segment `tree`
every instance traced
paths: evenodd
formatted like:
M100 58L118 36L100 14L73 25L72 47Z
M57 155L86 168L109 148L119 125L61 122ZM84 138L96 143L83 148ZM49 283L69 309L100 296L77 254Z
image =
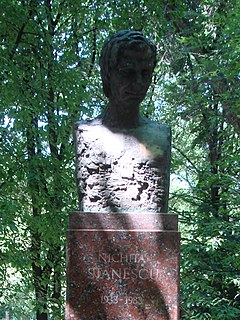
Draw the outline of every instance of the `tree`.
M239 46L237 31L235 27L239 14L237 2L220 2L216 3L194 2L190 3L182 19L177 21L170 19L176 33L174 37L168 37L164 47L168 46L177 48L177 56L172 50L168 56L170 68L169 84L165 89L165 99L170 106L168 117L175 129L174 142L174 169L180 171L187 171L186 179L190 188L184 192L180 190L173 194L173 209L180 213L183 222L188 224L184 228L182 246L183 254L182 275L183 307L182 318L190 319L236 319L239 315L239 299L238 295L239 283L237 276L239 269L238 257L239 253L238 235L239 225L239 213L237 209L239 205L239 116L238 112L239 96L237 89L239 81L238 66L235 56ZM179 210L179 197L186 204ZM165 52L169 52L168 47Z
M58 2L54 7L51 1L43 1L17 2L5 3L8 11L5 15L5 26L3 30L2 59L4 66L2 74L3 82L2 88L3 122L3 151L5 155L3 159L3 182L2 186L5 196L2 202L7 211L3 218L4 243L6 247L6 261L15 269L21 271L28 280L26 291L34 289L35 295L36 319L47 319L50 311L58 318L62 318L62 306L64 302L62 295L62 286L64 273L66 214L69 209L76 207L76 200L73 173L73 144L71 140L71 126L80 111L79 105L85 101L82 92L88 68L88 61L80 67L80 57L78 52L83 35L77 30L76 17L71 17L71 12L67 11L66 4ZM75 74L82 71L82 79L76 78ZM6 242L11 238L15 239L10 247ZM20 258L20 254L25 256L24 261ZM27 275L30 269L32 274Z

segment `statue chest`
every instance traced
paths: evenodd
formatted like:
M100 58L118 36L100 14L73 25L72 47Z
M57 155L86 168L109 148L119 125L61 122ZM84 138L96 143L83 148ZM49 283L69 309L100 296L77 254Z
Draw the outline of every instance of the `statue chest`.
M170 148L169 139L165 132L144 127L131 130L114 132L101 125L85 125L80 124L75 127L76 158L77 180L81 204L84 211L161 211L165 211L169 185L169 170Z

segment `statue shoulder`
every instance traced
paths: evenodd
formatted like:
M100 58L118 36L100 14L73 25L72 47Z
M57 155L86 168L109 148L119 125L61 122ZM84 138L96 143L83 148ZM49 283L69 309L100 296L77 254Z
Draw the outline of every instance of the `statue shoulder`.
M158 133L162 133L164 135L171 137L171 127L167 124L160 123L156 121L150 120L146 122L145 121L144 127L147 128L152 131Z
M80 120L74 123L74 129L77 130L82 130L80 129L87 130L91 130L91 128L93 128L97 126L102 126L102 124L101 119L97 118L93 119L87 120Z

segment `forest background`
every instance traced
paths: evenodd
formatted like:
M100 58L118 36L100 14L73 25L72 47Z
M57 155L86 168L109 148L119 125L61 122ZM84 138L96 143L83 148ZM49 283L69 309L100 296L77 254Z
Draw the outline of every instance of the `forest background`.
M0 318L11 319L64 319L65 281L65 248L68 213L78 208L74 172L74 147L72 137L72 124L77 120L91 118L99 114L107 102L102 92L98 64L99 52L106 37L121 29L131 29L142 30L146 36L154 40L158 48L158 63L154 73L153 83L141 108L146 117L172 125L173 134L170 205L170 211L179 215L182 236L181 247L181 319L240 319L240 263L239 192L240 158L239 153L240 99L240 4L239 0L110 0L0 0L0 47L1 165L0 188L1 226L1 254L0 271L1 283Z

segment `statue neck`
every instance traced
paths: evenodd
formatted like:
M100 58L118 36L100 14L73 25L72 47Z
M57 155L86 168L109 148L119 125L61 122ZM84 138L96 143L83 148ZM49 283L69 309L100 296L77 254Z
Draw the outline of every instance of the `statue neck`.
M110 102L104 111L101 116L102 122L102 123L108 127L117 128L127 129L134 128L140 125L141 119L140 115L139 114L139 105L132 105L130 106L114 104Z

